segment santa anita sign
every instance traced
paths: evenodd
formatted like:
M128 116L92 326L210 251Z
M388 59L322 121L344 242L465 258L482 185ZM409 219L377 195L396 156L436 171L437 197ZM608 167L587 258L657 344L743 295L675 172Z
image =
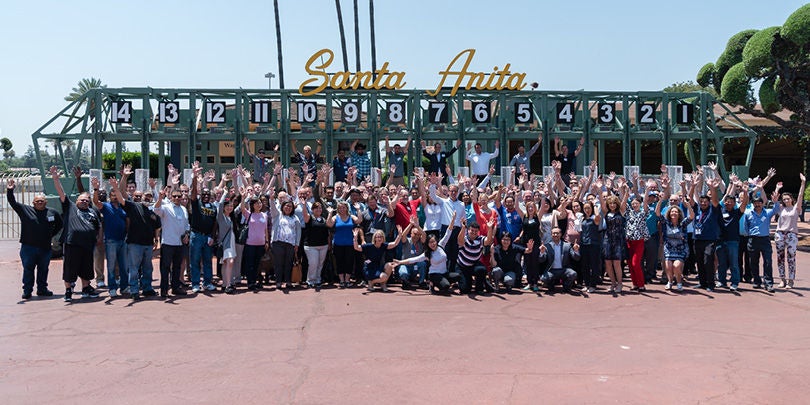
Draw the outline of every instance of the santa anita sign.
M302 82L299 88L299 94L306 96L313 95L329 88L335 90L363 89L372 90L399 90L405 86L405 72L395 71L388 71L389 62L384 62L381 68L373 72L349 72L339 71L335 73L326 73L326 69L331 65L334 59L334 53L328 49L322 49L311 56L305 66L306 72L312 77ZM507 63L501 70L496 65L491 73L479 72L469 72L469 66L475 53L475 49L467 49L462 51L454 57L445 70L439 72L440 80L435 90L425 92L432 97L438 95L447 80L455 78L450 95L453 96L462 87L467 90L497 91L504 90L521 90L526 86L525 79L526 73L515 73L510 71L511 64Z

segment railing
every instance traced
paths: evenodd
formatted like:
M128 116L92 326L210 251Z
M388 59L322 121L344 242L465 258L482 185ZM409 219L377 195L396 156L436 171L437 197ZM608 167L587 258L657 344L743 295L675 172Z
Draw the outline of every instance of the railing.
M15 173L9 174L0 174L0 187L2 187L2 193L0 193L0 240L18 239L20 235L20 221L19 217L9 205L6 196L7 179L14 178L16 183L14 192L17 202L24 204L30 204L35 194L43 192L43 185L39 176L30 176L18 177Z

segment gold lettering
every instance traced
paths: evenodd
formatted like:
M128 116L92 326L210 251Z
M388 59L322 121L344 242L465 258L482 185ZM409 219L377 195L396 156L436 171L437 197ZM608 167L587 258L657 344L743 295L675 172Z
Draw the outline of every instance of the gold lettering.
M469 80L464 89L469 90L474 87L479 90L483 89L481 86L484 79L486 75L482 71L477 73L471 73ZM475 84L472 83L476 80Z
M326 88L329 82L329 77L325 70L331 63L334 59L334 55L332 51L328 49L322 49L314 54L307 62L305 66L305 71L311 75L317 76L322 78L323 82L313 90L309 91L305 91L304 88L311 83L319 81L317 78L311 78L304 81L299 88L299 93L304 96L312 95L322 91ZM325 54L328 58L320 65L313 67L313 64Z
M387 76L384 82L383 87L389 89L400 89L404 87L406 83L403 81L404 77L404 72L393 72ZM390 83L391 79L395 79L396 79L393 84Z
M467 72L467 68L468 68L473 56L475 53L475 49L466 49L455 56L455 57L450 63L445 71L440 71L441 79L436 89L433 93L427 90L427 94L433 97L437 96L440 93L445 81L449 75L456 75L458 76L451 92L450 95L454 96ZM468 54L467 58L461 70L459 71L452 71L451 69L464 53Z
M332 77L330 84L331 88L336 89L346 89L350 88L351 74L348 72L336 72Z
M509 90L522 90L526 85L524 81L526 74L524 73L512 73L507 81L506 85ZM516 79L517 81L516 83L512 84L512 79Z

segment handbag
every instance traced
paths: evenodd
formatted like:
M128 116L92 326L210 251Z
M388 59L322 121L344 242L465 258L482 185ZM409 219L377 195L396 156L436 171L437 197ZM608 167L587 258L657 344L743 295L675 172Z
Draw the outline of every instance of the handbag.
M241 245L245 245L248 237L249 228L249 224L252 213L249 216L248 220L241 228L236 242Z
M302 280L302 265L300 260L298 259L297 258L293 264L291 274L291 279L290 281L294 284L300 284Z

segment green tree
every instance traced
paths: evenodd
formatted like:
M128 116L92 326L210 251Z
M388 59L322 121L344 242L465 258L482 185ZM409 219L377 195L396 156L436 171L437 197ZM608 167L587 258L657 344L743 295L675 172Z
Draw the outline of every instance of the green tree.
M803 138L810 132L810 41L810 3L801 7L791 14L782 26L771 27L761 30L745 30L731 37L725 49L716 62L704 65L697 74L697 83L701 86L711 86L718 92L723 101L740 107L741 112L768 119ZM784 108L793 113L788 120L774 114ZM754 97L754 84L759 84L759 93Z
M716 97L718 95L716 91L711 87L706 86L702 86L692 81L683 81L674 83L666 87L662 90L663 92L678 93L691 92L704 91L709 93Z
M92 77L88 79L86 78L81 79L77 84L77 86L72 88L72 90L70 94L63 99L70 102L78 100L82 96L88 91L92 89L99 88L106 88L106 85L103 85L100 79L92 78Z

